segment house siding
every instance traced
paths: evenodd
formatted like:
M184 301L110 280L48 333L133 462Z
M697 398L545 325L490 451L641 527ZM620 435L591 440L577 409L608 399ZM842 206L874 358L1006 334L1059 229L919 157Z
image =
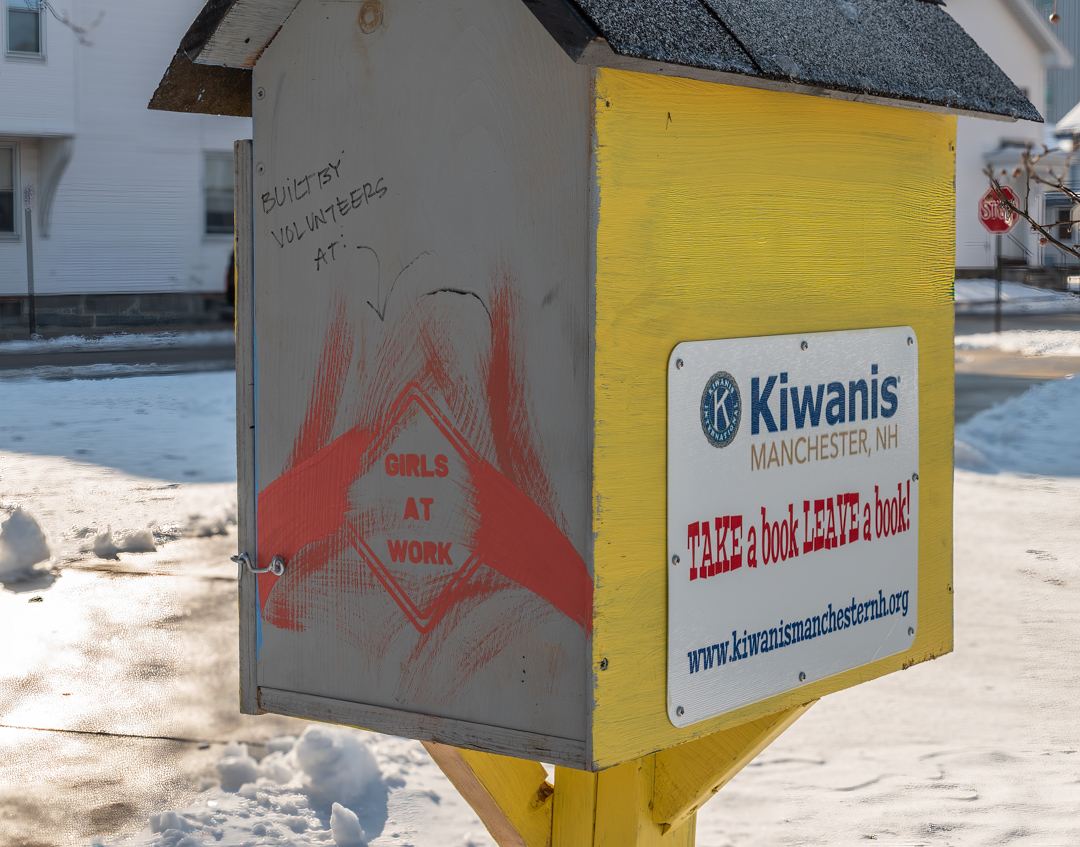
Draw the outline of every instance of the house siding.
M1023 121L1007 124L961 117L957 124L956 175L956 267L962 269L990 268L995 262L995 241L979 222L977 212L978 201L989 187L984 171L986 155L999 148L1004 140L1042 144L1045 124ZM947 9L984 50L1028 96L1029 100L1045 115L1047 102L1045 61L1038 45L1029 37L1013 14L1001 0L950 0ZM1028 265L1040 264L1041 251L1028 229L1018 225L1002 240L1002 254L1012 259L1025 259Z
M90 45L80 45L72 33L53 18L45 17L47 54L44 61L0 57L0 138L20 143L20 189L28 183L35 184L34 237L35 290L38 295L222 292L232 239L229 235L203 235L203 152L231 151L234 139L251 137L250 119L165 113L147 110L147 104L175 43L199 10L198 0L156 5L130 0L85 0L71 9L74 21L91 22L103 10L102 22L89 33ZM48 228L40 218L42 194L41 138L73 137L72 156L56 188ZM27 294L25 232L18 239L0 241L0 298Z

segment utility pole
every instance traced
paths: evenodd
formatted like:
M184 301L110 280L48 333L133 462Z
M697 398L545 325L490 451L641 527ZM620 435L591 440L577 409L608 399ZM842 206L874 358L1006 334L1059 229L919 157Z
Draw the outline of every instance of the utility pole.
M24 189L25 225L27 261L27 285L29 305L29 334L32 339L36 333L36 311L34 285L33 245L32 216L32 202L34 198L34 183L27 183Z

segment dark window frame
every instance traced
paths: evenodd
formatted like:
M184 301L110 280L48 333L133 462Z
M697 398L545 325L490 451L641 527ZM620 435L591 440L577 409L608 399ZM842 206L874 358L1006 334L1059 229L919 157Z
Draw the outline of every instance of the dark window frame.
M204 237L219 237L224 236L233 237L234 232L235 198L235 187L233 177L233 155L231 151L218 151L208 150L203 152L202 209L202 230ZM219 170L210 162L226 164L230 178L228 192L219 184L211 184L212 170ZM226 221L224 210L226 194L229 198L229 210Z
M18 240L21 236L20 222L19 183L19 146L17 142L0 140L0 149L11 150L10 188L0 187L0 235L0 240ZM10 228L4 227L3 218L6 214L10 216ZM4 183L4 176L0 176L0 186Z
M25 58L42 59L46 55L45 32L45 5L38 0L4 0L5 10L4 30L5 52L7 56L18 58ZM13 15L20 16L25 18L36 17L37 30L36 34L38 50L15 49L12 45L12 33L17 29L12 25Z

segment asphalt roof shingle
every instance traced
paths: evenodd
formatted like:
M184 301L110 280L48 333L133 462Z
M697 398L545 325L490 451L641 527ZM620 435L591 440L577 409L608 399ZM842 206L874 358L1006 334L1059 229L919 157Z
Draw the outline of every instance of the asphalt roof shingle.
M521 0L573 60L667 74L695 76L738 84L741 75L747 84L919 107L1037 121L1043 120L1035 107L936 0ZM220 84L197 69L207 66L250 67L299 0L209 0L182 42L173 66L192 66L174 86L166 75L151 107L204 109L191 92Z
M925 0L685 0L657 2L646 0L577 0L584 13L617 54L850 92L1038 121L1042 118L1024 95L943 8Z

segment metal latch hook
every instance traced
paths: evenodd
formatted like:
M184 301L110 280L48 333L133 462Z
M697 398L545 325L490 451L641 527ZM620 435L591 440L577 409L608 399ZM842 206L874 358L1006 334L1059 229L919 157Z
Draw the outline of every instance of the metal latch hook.
M238 565L238 580L242 575L244 567L249 571L256 574L270 573L278 577L282 576L286 566L286 559L280 555L274 556L269 566L265 568L259 568L254 565L248 554L244 553L230 557L232 561Z

